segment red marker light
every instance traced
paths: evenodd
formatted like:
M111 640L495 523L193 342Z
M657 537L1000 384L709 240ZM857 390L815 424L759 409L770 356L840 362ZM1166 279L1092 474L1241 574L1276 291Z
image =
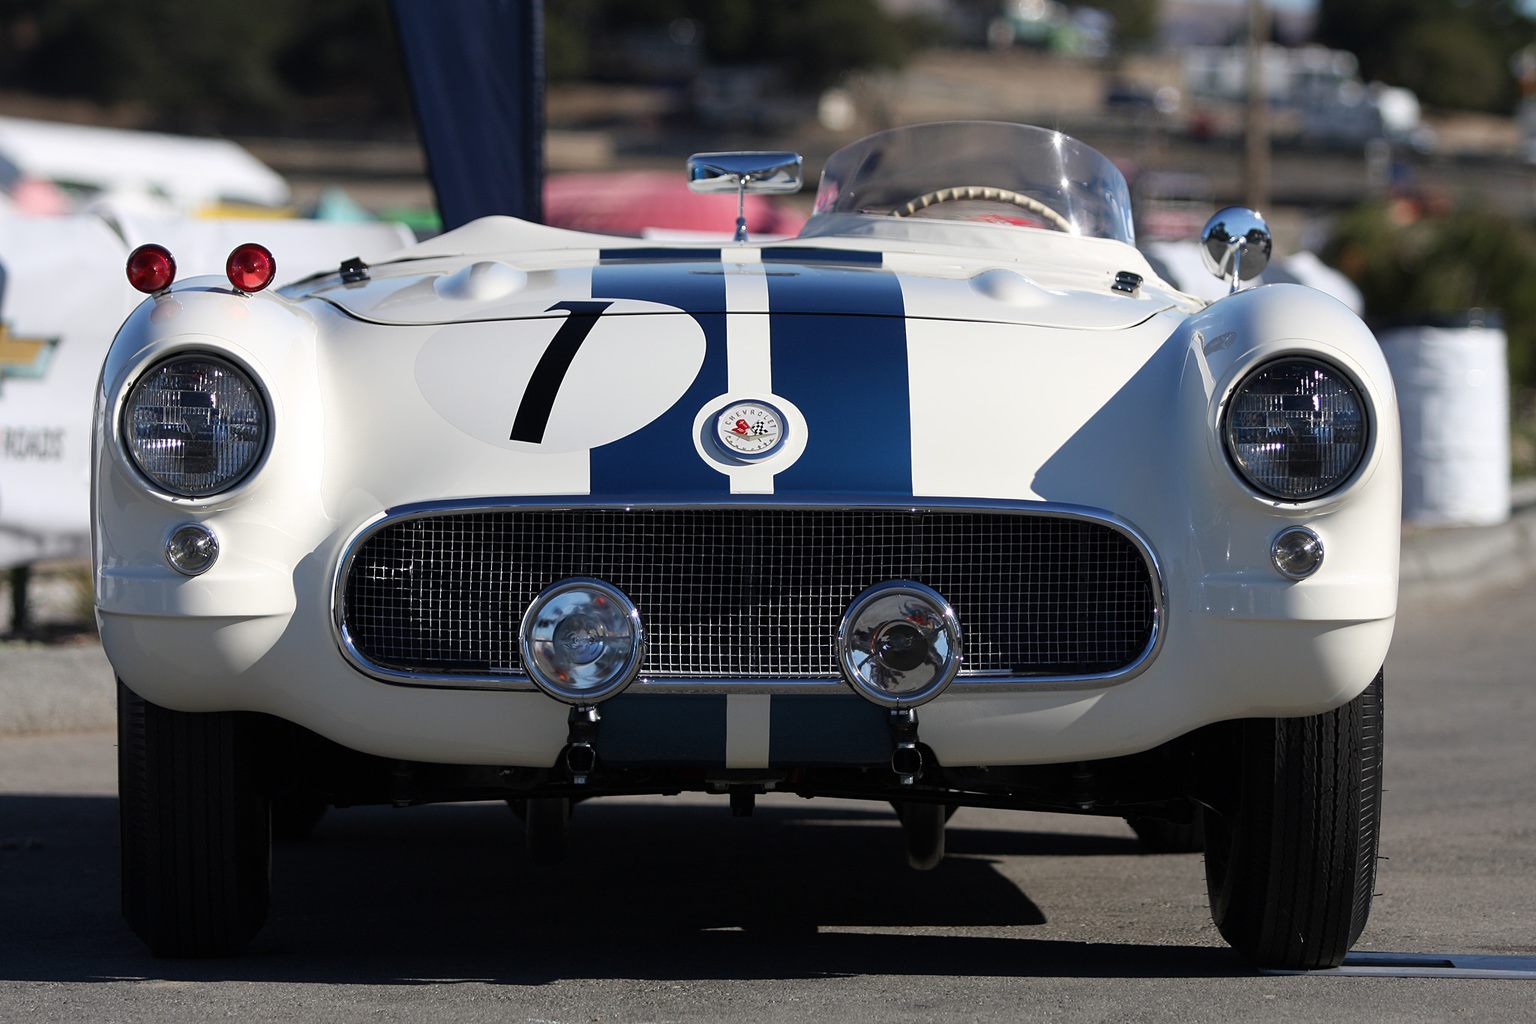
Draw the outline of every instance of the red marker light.
M249 293L257 292L267 287L275 277L276 262L269 250L258 243L245 243L233 249L226 263L226 273L233 286L241 291Z
M167 249L157 244L144 244L134 249L127 260L126 269L128 280L135 289L147 293L154 293L168 288L175 279L176 269L175 261Z

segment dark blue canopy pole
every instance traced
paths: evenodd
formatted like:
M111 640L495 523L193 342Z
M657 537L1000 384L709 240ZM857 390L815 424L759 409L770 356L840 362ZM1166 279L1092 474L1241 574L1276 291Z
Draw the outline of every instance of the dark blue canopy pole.
M482 216L501 214L542 221L544 107L542 0L393 0L396 28L414 98L419 128L445 231Z

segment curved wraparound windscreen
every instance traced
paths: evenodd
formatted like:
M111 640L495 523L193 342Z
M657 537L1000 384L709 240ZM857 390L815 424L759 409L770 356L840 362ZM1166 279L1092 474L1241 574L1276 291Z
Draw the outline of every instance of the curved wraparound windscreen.
M1079 235L1134 242L1129 192L1121 172L1099 152L1061 133L1030 126L999 122L947 122L896 128L869 136L834 153L824 166L813 215L858 214L971 221L1064 231Z

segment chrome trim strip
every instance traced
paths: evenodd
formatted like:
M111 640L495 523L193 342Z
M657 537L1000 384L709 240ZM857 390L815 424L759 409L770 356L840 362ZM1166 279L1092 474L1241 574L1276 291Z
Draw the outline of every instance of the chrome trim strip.
M563 498L473 498L415 503L392 508L360 525L347 542L332 578L332 633L343 656L357 671L388 684L432 688L538 692L526 675L466 675L402 673L373 664L357 651L344 623L343 594L345 582L358 549L377 531L405 520L444 515L510 511L572 511L691 510L737 508L924 512L969 511L1085 521L1107 526L1132 541L1149 570L1153 594L1151 638L1137 660L1118 672L1072 676L959 676L944 693L987 694L1098 689L1129 681L1144 672L1161 648L1165 633L1167 600L1160 563L1148 540L1134 525L1108 511L1073 504L1002 499L987 500L925 497L904 501L870 501L867 496L828 494L763 501L764 495L714 495L707 500L680 500L673 496L628 495L599 501L587 496ZM642 676L629 685L628 693L698 694L723 693L794 694L854 692L841 678L751 680L729 679L652 680Z

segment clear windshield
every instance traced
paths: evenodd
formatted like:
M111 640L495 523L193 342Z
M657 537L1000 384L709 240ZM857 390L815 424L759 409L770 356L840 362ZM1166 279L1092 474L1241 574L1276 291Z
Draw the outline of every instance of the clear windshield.
M869 136L834 153L824 165L813 217L831 214L860 214L982 222L1061 231L1134 243L1129 192L1120 170L1095 150L1058 132L1025 125L997 122L946 122L896 128Z

